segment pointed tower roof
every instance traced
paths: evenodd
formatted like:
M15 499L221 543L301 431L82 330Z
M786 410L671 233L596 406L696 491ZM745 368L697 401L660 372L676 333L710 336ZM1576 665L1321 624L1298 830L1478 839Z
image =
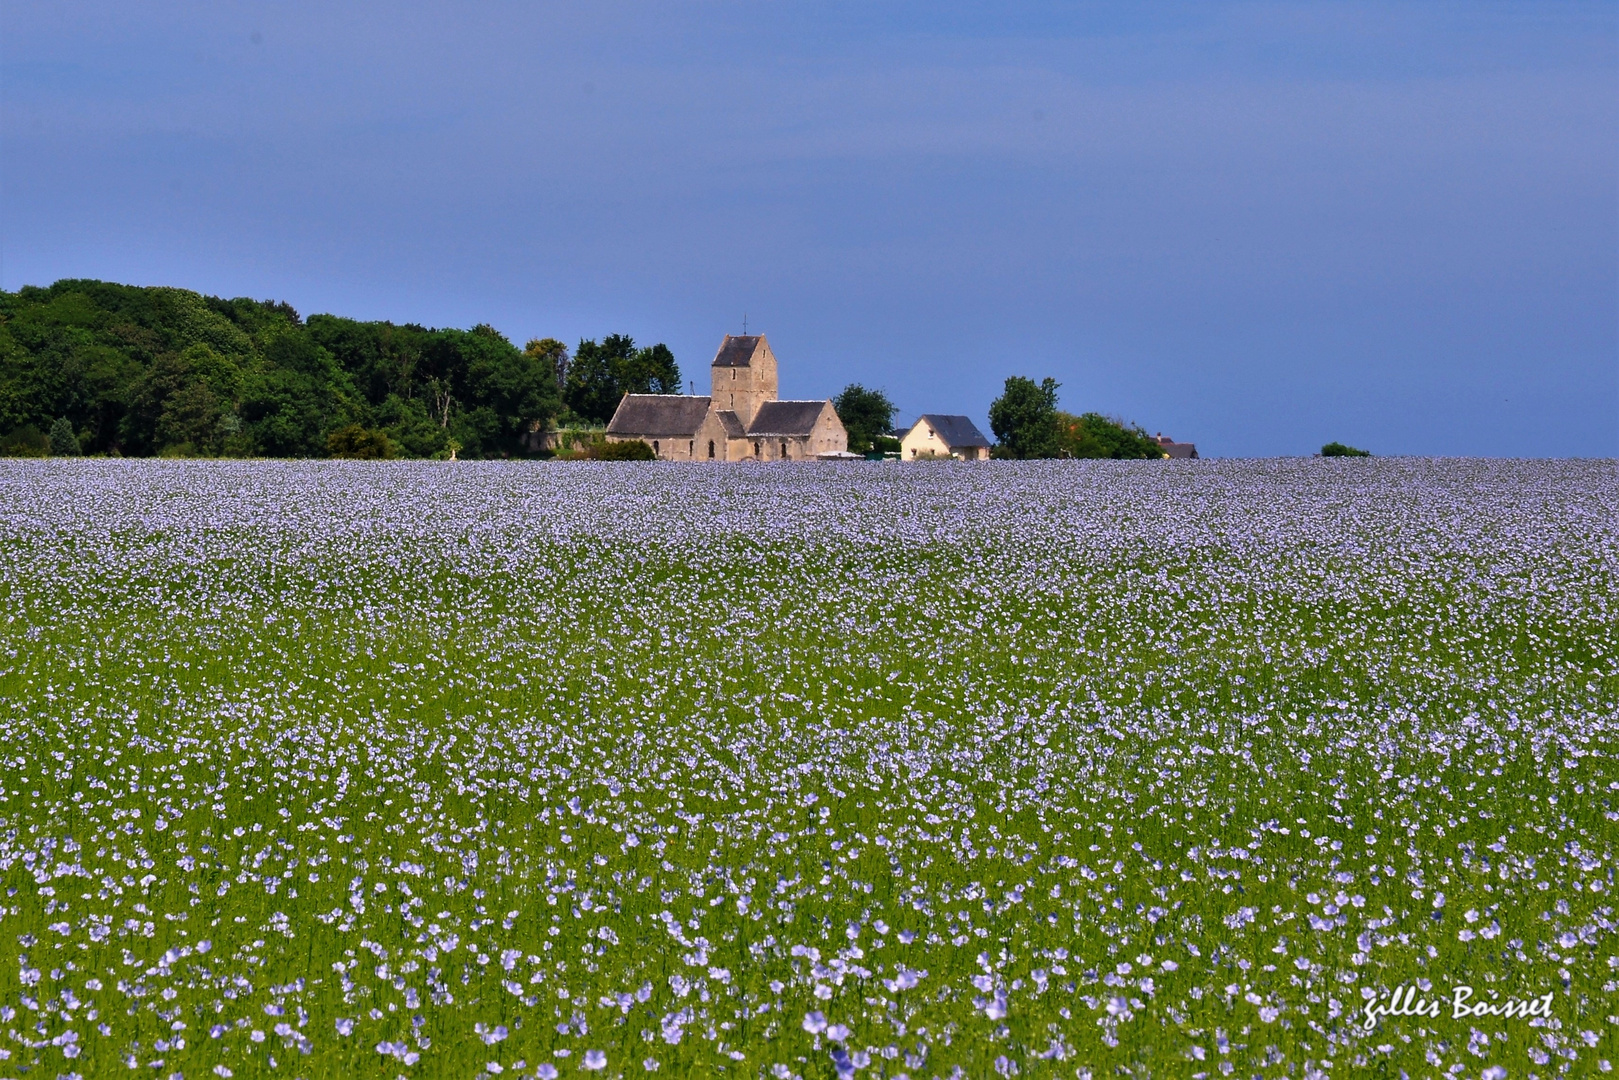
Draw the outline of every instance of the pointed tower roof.
M726 335L711 366L716 367L749 367L753 357L760 346L765 340L763 335ZM764 347L768 351L768 343Z

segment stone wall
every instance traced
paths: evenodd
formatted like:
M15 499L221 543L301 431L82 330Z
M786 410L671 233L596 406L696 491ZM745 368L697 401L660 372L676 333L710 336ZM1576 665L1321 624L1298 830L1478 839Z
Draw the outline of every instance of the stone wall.
M848 451L847 432L830 402L826 402L808 439L807 454L812 457L822 453Z

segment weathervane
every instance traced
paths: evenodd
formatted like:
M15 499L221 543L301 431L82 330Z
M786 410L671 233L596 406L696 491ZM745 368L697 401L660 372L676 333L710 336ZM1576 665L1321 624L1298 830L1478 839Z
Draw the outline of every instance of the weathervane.
M744 312L743 325L743 336L747 336L747 316Z

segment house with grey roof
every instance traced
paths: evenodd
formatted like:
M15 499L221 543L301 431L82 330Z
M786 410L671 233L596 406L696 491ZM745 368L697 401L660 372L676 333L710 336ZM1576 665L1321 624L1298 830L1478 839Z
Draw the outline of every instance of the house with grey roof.
M1172 459L1198 459L1198 454L1195 443L1183 442L1178 442L1160 432L1154 438L1165 458Z
M785 401L779 399L777 361L764 335L726 335L711 364L711 395L624 395L606 430L608 441L645 440L660 460L805 460L847 451L847 434L830 401Z
M901 438L901 455L904 460L940 459L975 460L988 460L990 453L990 443L969 418L961 415L923 414Z

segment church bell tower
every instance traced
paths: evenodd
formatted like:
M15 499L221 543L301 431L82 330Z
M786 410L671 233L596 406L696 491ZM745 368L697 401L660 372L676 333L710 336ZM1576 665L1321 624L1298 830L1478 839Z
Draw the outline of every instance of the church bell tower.
M763 335L726 335L711 366L712 398L715 408L734 411L744 427L749 426L762 403L778 399L777 361Z

